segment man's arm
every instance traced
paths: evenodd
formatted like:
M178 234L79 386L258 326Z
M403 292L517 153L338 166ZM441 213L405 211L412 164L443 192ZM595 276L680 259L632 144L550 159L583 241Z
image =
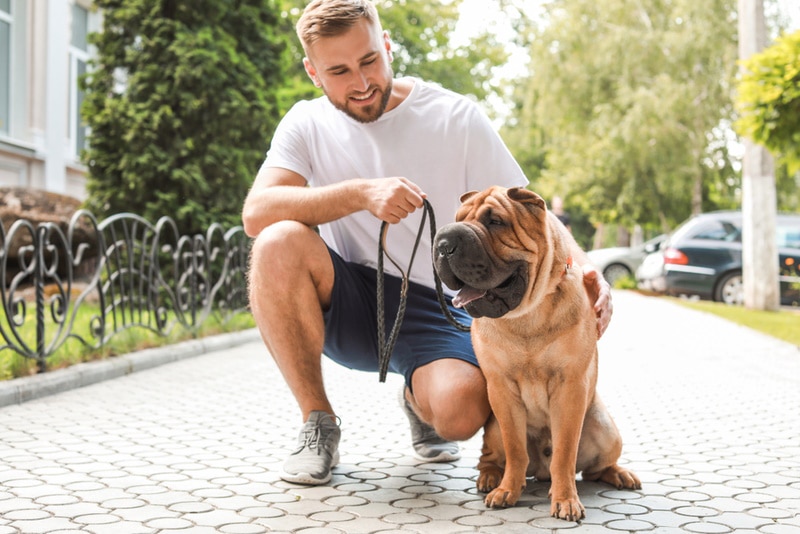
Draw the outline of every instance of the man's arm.
M584 285L591 300L594 300L594 309L597 319L597 323L598 339L602 336L608 327L610 322L613 311L613 305L611 297L611 287L594 265L588 263L583 265L582 264Z
M568 236L573 261L580 265L583 272L583 280L586 291L591 301L594 302L594 309L597 319L597 325L598 339L602 336L608 327L613 313L613 308L610 285L603 276L590 261L587 254L581 249L570 232Z
M306 187L307 181L301 175L286 169L262 166L244 202L242 217L245 233L254 238L266 227L280 220L293 220L312 226L330 222L362 210L368 210L379 219L391 223L396 223L420 207L425 196L420 188L405 178L401 177L374 179L357 178L321 187Z

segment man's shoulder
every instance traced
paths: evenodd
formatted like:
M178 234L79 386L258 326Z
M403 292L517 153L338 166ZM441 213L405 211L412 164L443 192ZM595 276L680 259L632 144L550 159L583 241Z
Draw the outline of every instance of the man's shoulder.
M318 98L298 101L287 111L281 120L280 128L285 131L294 131L305 137L312 134L330 130L334 130L340 126L341 115L328 101L324 96Z
M449 89L437 83L417 78L415 78L415 82L418 84L420 93L423 96L447 102L463 102L471 104L475 103L466 96Z
M313 117L317 114L323 111L327 101L326 97L321 96L316 98L300 100L293 104L286 114L286 116L290 116L297 119L304 118Z
M414 99L414 106L420 108L427 108L426 116L448 117L451 121L457 119L471 121L483 113L476 102L468 97L446 88L438 84L428 81L417 79L416 97ZM433 115L427 115L428 111Z

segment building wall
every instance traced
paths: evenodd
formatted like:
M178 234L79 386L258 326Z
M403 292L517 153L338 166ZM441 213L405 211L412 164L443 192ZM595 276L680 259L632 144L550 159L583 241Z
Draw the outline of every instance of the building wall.
M86 33L100 29L100 16L91 10L91 0L0 0L0 186L18 186L43 189L84 199L86 195L85 184L86 169L79 159L79 128L84 129L77 115L79 107L76 70L87 61L91 53L85 39Z

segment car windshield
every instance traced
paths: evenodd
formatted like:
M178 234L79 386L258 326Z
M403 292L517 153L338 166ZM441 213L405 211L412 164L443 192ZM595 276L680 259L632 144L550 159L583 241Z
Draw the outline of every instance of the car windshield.
M670 242L677 243L685 239L719 241L740 243L742 239L742 231L741 220L737 213L718 215L713 218L704 216L689 219L685 223L678 227L670 238ZM778 217L776 232L776 240L778 248L791 248L800 249L800 217L783 215Z
M741 241L741 229L739 221L732 219L710 219L695 221L695 224L685 224L675 232L673 239L676 242L684 238L691 239L720 241L731 242L737 242Z

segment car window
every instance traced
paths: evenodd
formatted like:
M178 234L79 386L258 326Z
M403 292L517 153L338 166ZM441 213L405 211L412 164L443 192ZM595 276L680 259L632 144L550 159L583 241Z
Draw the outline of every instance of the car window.
M796 248L800 249L800 220L797 224L783 223L779 223L777 229L777 246L783 248Z
M735 242L741 241L741 231L740 227L730 221L722 220L708 220L699 225L688 234L688 237L692 239L698 239L718 241Z

